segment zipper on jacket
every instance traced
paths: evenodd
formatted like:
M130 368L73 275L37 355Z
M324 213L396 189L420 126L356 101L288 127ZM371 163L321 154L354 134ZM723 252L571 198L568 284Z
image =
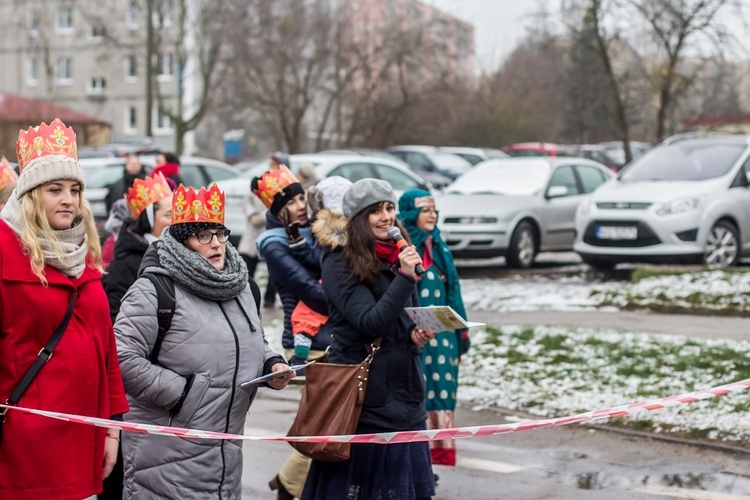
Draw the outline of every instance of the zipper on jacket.
M232 331L235 343L235 366L232 381L232 385L230 401L226 417L224 433L229 433L230 418L235 397L235 393L237 382L237 376L239 365L240 347L238 335L222 304L218 303L220 309ZM222 488L224 483L226 471L226 465L224 453L224 449L226 444L226 440L222 440L221 445L222 473L219 488L219 497L221 500L222 494Z

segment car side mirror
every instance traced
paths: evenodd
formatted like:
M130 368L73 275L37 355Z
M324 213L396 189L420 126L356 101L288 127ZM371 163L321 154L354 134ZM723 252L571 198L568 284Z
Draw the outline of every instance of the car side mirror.
M563 186L552 186L547 190L546 197L549 198L555 198L560 197L567 196L569 192L567 187Z

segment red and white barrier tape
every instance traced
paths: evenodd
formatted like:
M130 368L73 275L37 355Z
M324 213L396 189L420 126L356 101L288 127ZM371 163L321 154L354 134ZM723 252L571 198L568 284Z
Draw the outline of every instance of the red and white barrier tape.
M109 428L118 428L124 431L186 438L267 441L347 442L355 443L386 444L469 438L560 426L657 410L668 407L681 405L745 390L750 388L750 379L736 382L712 388L650 401L597 410L564 417L505 424L433 430L393 432L386 433L330 436L309 436L291 437L287 436L265 437L237 435L208 431L126 422L33 409L9 406L0 404L0 408L6 408L70 422Z

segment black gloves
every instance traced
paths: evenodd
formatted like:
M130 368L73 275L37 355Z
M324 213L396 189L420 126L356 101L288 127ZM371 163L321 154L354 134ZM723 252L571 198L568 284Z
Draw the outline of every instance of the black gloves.
M287 208L284 208L284 214L281 218L285 228L285 231L288 237L289 241L290 248L294 248L301 245L304 245L306 242L305 238L300 234L300 223L296 221L289 223L290 214Z

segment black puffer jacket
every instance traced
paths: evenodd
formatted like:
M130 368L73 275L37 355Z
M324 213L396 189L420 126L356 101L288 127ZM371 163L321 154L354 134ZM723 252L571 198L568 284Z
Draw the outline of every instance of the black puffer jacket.
M115 245L114 259L107 269L107 273L103 278L103 285L109 301L111 317L113 324L119 312L122 298L136 280L141 262L149 244L144 237L136 234L128 227L121 229Z
M419 302L415 280L401 273L395 272L383 264L371 287L356 281L341 261L341 248L324 253L322 264L322 274L323 286L329 302L329 319L327 325L331 328L332 340L329 362L347 364L357 364L362 362L368 354L367 348L376 338L383 337L380 350L373 359L360 424L386 431L397 431L410 429L426 421L425 388L420 360L421 348L412 342L410 333L415 324L404 311L404 307L419 307ZM315 228L321 245L327 245L328 239Z

